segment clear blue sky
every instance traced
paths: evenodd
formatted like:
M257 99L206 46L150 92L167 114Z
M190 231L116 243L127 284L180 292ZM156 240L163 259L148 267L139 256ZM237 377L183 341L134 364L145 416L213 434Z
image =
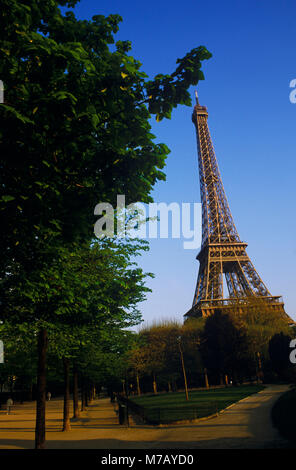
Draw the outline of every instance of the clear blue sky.
M289 82L296 77L295 21L296 13L296 0L240 0L184 1L152 0L148 2L113 0L82 0L75 10L78 17L90 19L95 14L119 13L123 18L117 38L130 40L133 46L131 54L143 64L142 69L152 78L158 73L169 73L174 70L176 59L195 47L203 44L214 56L204 64L205 80L198 85L201 104L208 107L210 128L223 181L233 216L241 239L248 243L248 254L272 295L283 295L287 313L296 320L296 245L295 198L296 178L295 140L296 106L289 101ZM154 291L140 307L145 321L149 322L162 318L175 318L182 321L184 313L191 307L198 270L198 263L195 259L198 250L183 250L183 240L159 240L151 241L151 250L139 262L144 269L155 273L155 279L148 283ZM171 150L166 167L167 181L158 183L153 194L155 202L200 202L195 130L191 120L192 108L182 106L173 112L171 121L152 123L157 142L165 142ZM194 88L189 91L194 95Z

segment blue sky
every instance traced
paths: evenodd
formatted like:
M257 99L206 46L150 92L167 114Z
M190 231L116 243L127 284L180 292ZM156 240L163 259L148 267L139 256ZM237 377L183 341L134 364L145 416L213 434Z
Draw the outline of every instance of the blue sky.
M208 107L210 128L225 189L236 226L242 240L248 243L247 251L255 267L272 294L283 296L287 313L296 320L296 240L295 204L296 170L295 145L296 104L289 102L290 81L296 78L295 18L296 4L294 0L266 0L184 1L152 0L148 2L109 0L82 0L75 9L77 17L89 19L96 14L120 14L123 18L117 38L133 42L131 54L143 64L142 69L152 78L159 73L171 73L175 68L176 59L183 56L194 47L204 44L214 56L202 66L206 79L198 85L200 103ZM191 307L198 270L198 263L195 258L198 250L183 250L183 240L158 239L151 242L150 252L141 259L140 264L145 270L153 272L156 278L148 283L153 291L140 306L144 320L148 322L163 318L174 318L182 321L184 313ZM152 120L152 129L157 141L166 143L171 150L166 167L167 180L157 184L153 193L155 202L200 202L195 130L191 120L192 108L181 106L173 112L172 119L158 123ZM190 91L194 97L194 87Z

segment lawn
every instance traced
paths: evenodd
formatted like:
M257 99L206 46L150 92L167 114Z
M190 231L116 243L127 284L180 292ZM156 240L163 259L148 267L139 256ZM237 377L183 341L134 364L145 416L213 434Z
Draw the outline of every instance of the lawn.
M190 420L208 416L222 410L233 403L238 401L250 395L258 392L265 387L261 385L246 385L242 386L203 390L189 391L189 401L186 401L185 392L169 393L154 395L149 395L129 398L130 400L140 406L145 421L152 424L167 423L182 420Z

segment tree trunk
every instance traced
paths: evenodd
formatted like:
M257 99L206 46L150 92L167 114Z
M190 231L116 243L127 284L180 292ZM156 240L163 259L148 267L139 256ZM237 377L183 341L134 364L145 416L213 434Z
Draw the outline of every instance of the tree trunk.
M81 411L85 411L85 380L82 374L81 381Z
M137 390L138 397L139 396L141 395L140 383L139 379L139 375L137 372L136 376Z
M258 382L262 382L263 380L263 373L262 366L261 357L259 352L257 352L258 366L258 373L257 378L258 376Z
M88 392L89 399L89 403L91 403L94 399L95 388L92 382L91 384L90 382L89 387L89 394Z
M70 422L70 390L69 369L69 359L65 358L63 358L64 370L64 404L63 425L63 431L68 431L71 429Z
M157 394L157 387L156 378L154 374L153 377L153 390L154 394Z
M46 418L46 414L45 416L46 408L46 357L48 341L47 332L43 327L38 334L38 358L37 381L37 389L36 412L35 442L35 449L45 449Z
M78 373L76 365L74 363L73 370L73 417L74 419L78 419L80 416L79 405L78 386Z
M204 370L205 386L207 388L209 388L209 384L207 372L207 371L206 367Z
M84 399L85 407L88 407L88 381L84 381Z
M188 392L187 379L185 367L184 361L182 347L181 349L181 344L179 341L179 347L181 362L183 374L184 379L184 383L185 393L186 401L190 400L189 399Z

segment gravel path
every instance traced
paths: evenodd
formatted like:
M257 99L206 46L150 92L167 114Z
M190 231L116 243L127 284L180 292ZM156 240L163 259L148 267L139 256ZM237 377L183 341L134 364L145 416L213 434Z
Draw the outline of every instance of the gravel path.
M47 403L47 441L46 448L51 449L138 449L218 449L291 448L290 444L279 436L278 432L272 425L270 414L271 409L277 398L289 388L281 385L271 385L258 393L242 400L224 411L216 417L209 419L188 424L172 425L161 427L142 425L137 425L132 421L129 428L118 424L118 418L114 408L109 399L103 399L95 400L81 416L79 420L71 423L72 429L67 432L62 432L62 413L63 407L62 400L54 399ZM6 414L5 410L0 410L0 449L34 449L35 403L26 403L22 405L15 405L10 415Z

